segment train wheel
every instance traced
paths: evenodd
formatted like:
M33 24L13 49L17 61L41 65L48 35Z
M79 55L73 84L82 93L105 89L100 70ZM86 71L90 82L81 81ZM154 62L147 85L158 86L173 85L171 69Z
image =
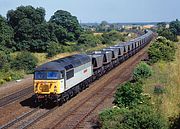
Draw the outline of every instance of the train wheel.
M64 98L60 97L57 102L57 106L62 106L64 103L63 99Z

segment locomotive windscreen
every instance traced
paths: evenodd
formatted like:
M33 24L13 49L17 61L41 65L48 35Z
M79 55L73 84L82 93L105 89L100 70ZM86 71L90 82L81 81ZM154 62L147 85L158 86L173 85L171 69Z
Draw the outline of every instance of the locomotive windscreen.
M35 72L35 74L34 78L37 80L54 80L62 78L62 73L61 72L51 71L39 71Z

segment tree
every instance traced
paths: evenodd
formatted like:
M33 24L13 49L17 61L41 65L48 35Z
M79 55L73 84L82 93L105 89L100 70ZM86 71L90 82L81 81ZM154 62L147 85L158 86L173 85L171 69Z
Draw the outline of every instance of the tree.
M170 28L171 32L175 34L176 35L180 35L180 22L177 18L175 21L170 22Z
M62 26L58 25L60 26L55 25L55 28L54 33L56 37L59 42L60 43L64 43L64 45L66 41L68 41L67 37L68 33L66 29L65 30Z
M110 27L110 24L106 21L102 21L98 27L98 31L103 32L107 32Z
M173 41L177 41L177 35L171 31L174 31L171 29L165 28L161 28L157 30L159 36L162 36L169 40Z
M174 41L178 41L177 36L178 35L180 35L180 20L179 22L177 18L176 21L174 21L170 22L169 27L170 28L166 28L166 23L165 22L161 22L157 24L158 28L157 32L159 36L162 36L168 39L169 40Z
M36 39L38 40L33 40L31 41L30 50L33 52L46 52L48 48L48 46L50 42L45 41L47 42L40 40L42 39ZM27 50L29 49L25 49L23 50Z
M71 32L70 36L69 38L67 34L67 37L68 41L73 41L78 39L80 35L82 30L79 23L77 19L77 17L71 15L69 12L61 10L57 10L54 14L55 15L51 16L50 21L48 22L55 23L58 25L63 27L68 33Z
M18 27L19 22L25 18L26 18L32 21L33 25L39 24L45 21L45 9L41 7L40 8L36 8L36 10L34 7L30 6L20 6L15 9L17 10L9 10L7 14L7 19L9 24L14 28L16 28L17 25Z
M0 45L2 49L4 47L5 50L5 47L11 48L11 44L14 42L13 37L14 39L14 35L13 28L9 26L5 18L0 15Z
M159 22L161 23L157 23L158 28L166 28L166 22Z
M50 39L49 25L48 24L44 22L44 23L39 24L35 25L34 29L33 30L33 37L32 35L33 39L37 40L35 39L39 39L43 41L44 42L46 42L50 40Z
M24 40L26 41L30 41L32 38L34 26L31 19L25 18L21 20L20 20L17 26L16 25L15 34L15 40L16 42L20 42Z
M31 6L19 6L21 7L17 7L16 10L12 10L8 11L7 16L7 20L14 30L14 41L15 39L16 43L11 43L11 46L15 47L17 51L18 50L26 50L33 51L37 50L38 51L42 51L46 50L47 46L44 50L44 46L42 46L43 49L40 48L42 44L42 42L46 42L44 44L46 45L49 40L51 39L49 29L49 25L45 23L45 10L42 8L35 8ZM38 49L34 49L34 44L36 44ZM39 43L41 44L38 44Z

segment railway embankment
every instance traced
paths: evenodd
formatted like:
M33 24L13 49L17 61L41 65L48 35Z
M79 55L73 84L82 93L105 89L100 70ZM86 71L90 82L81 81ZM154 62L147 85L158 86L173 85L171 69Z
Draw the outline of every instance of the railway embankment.
M168 128L172 129L176 128L180 128L179 120L180 120L179 98L180 98L179 94L180 90L179 82L180 78L179 79L180 67L179 63L180 61L180 48L179 43L174 43L167 40L162 37L155 41L148 51L149 55L149 60L146 60L147 63L150 64L151 70L153 71L150 77L146 78L142 78L148 73L145 67L140 70L142 71L138 73L137 68L136 69L133 74L141 74L143 75L141 79L141 86L128 83L125 85L128 86L124 89L119 86L119 91L116 91L115 100L116 98L116 104L118 108L112 109L107 110L102 112L100 116L101 120L101 125L103 128L110 127L132 127L142 128L142 126L146 128L152 127L153 128ZM137 86L135 91L132 95L133 88L128 90L128 93L132 93L127 95L126 92L129 86L133 86ZM141 95L145 95L148 99L144 99L147 101L142 101ZM131 101L122 101L128 98L129 96ZM154 120L156 124L152 124ZM161 49L165 47L167 49ZM148 121L152 121L149 124ZM132 104L134 105L132 108ZM136 90L139 89L141 90Z

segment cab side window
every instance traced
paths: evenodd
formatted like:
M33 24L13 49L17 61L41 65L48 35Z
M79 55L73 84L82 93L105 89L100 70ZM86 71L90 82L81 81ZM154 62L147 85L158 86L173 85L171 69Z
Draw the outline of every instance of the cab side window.
M74 77L74 69L72 69L66 72L66 78L67 80L73 77Z

